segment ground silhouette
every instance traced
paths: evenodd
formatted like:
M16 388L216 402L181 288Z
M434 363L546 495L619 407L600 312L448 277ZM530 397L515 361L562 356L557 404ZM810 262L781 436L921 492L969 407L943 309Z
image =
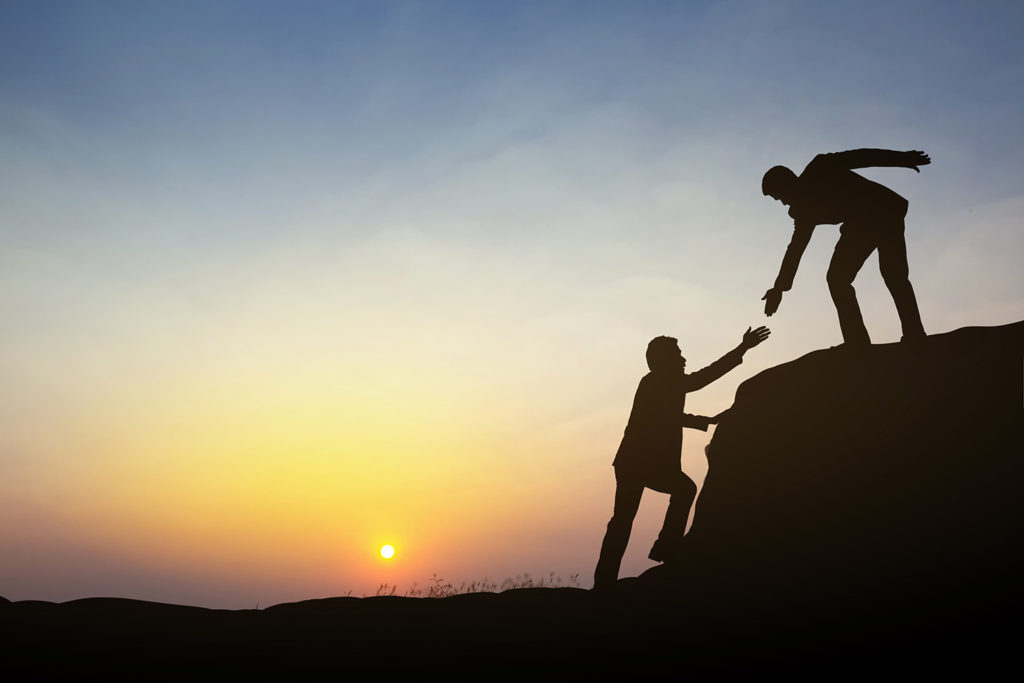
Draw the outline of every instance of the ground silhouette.
M1024 322L996 328L970 328L931 337L919 350L900 344L878 345L852 355L842 347L815 352L757 375L740 386L733 410L721 421L711 442L709 473L682 560L618 582L617 590L599 592L570 588L527 589L435 599L387 597L314 600L257 610L211 610L114 599L80 600L62 604L0 601L0 667L21 676L181 675L185 674L434 673L478 678L526 675L548 678L587 674L800 674L822 677L915 675L991 675L1015 664L1021 635L1022 429L1024 425Z

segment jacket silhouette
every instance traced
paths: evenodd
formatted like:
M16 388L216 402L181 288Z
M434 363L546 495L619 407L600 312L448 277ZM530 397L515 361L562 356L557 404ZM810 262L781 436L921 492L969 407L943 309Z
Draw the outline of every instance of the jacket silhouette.
M737 347L707 367L691 374L684 374L682 367L677 371L663 370L650 372L641 379L636 392L626 429L613 463L617 472L642 481L646 487L664 493L671 493L680 473L680 457L682 442L682 427L707 431L711 418L684 413L686 394L700 389L718 379L741 363L744 350Z

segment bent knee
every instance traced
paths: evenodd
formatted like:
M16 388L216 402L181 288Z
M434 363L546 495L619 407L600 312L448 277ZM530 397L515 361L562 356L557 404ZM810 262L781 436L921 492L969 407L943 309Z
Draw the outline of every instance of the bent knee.
M826 274L826 281L830 290L841 290L852 286L854 275L841 269L830 267Z
M673 492L676 495L687 495L692 496L696 495L697 489L696 483L686 475L682 475Z
M880 266L880 273L885 284L889 287L904 287L909 285L909 269L905 263L890 264L883 262Z
M608 532L613 533L619 532L620 533L630 531L634 520L633 517L627 517L623 515L621 516L613 516L607 525Z
M890 290L894 290L905 289L911 286L908 275L904 274L905 275L889 275L887 276L883 275L883 281Z

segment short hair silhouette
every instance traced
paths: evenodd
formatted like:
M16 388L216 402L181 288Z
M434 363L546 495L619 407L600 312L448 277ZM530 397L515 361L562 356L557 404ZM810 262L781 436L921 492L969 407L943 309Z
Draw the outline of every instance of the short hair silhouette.
M651 340L648 345L646 353L646 358L649 369L652 371L665 367L666 362L671 363L677 358L678 340L675 338L664 336L660 336Z
M770 194L776 195L786 191L793 183L797 178L796 174L786 166L777 165L769 169L764 175L762 181L762 192L766 197Z

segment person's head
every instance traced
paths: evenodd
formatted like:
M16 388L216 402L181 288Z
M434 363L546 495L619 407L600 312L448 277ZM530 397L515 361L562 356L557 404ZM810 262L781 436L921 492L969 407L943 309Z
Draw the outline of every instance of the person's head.
M659 336L649 342L646 353L647 362L651 371L677 370L683 370L686 362L681 353L676 339L665 336Z
M770 196L786 205L791 204L797 183L798 178L790 169L784 166L774 166L765 173L762 180L762 191L765 196Z

